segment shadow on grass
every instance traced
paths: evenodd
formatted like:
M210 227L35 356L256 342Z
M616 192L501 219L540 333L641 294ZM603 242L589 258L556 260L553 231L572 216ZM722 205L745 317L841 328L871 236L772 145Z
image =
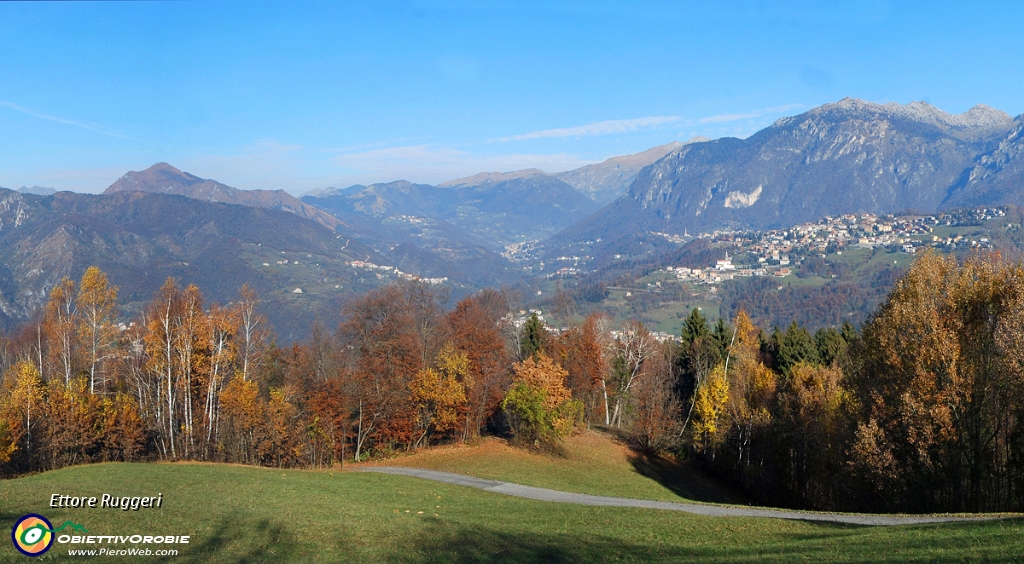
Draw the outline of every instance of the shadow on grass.
M704 502L749 505L751 500L725 483L709 475L691 461L681 462L673 459L636 453L629 456L629 461L636 472L657 482L681 497L692 500Z
M879 563L976 561L995 562L1019 562L1020 544L1014 542L1020 535L1024 522L1015 520L1000 526L990 524L953 524L920 526L906 529L838 526L816 526L817 532L797 534L754 533L752 537L721 539L708 538L681 531L678 537L640 543L604 536L599 532L584 536L561 534L536 534L502 531L481 526L453 529L439 523L429 528L404 554L392 556L386 560L393 563L438 562L461 564L512 563L659 562L699 563L822 561L856 564Z
M301 547L295 539L295 533L283 525L266 519L254 520L231 516L223 519L212 529L212 533L204 533L193 535L191 544L162 547L160 548L178 548L180 555L157 558L155 562L205 562L228 563L273 562L285 562L304 561L309 558L301 555ZM321 550L328 548L321 545L316 548ZM339 550L343 547L333 547Z

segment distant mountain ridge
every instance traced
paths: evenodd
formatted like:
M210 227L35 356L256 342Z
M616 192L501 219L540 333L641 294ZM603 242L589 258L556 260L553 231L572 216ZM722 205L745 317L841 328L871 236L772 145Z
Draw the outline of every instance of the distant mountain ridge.
M584 195L600 205L604 205L625 193L629 185L641 169L663 157L670 152L688 143L709 140L705 138L695 138L685 143L674 142L654 147L639 153L613 157L602 162L559 173L549 173L533 168L501 173L497 172L483 172L467 177L445 182L437 186L447 188L462 188L496 184L518 179L542 177L554 177L568 184Z
M34 186L30 187L23 186L17 189L7 188L0 186L0 190L6 190L15 191L22 194L47 195L55 194L58 190L48 187Z
M517 241L542 239L575 222L581 220L598 208L597 204L564 182L552 176L541 173L524 176L495 177L476 183L463 183L443 187L399 181L358 188L325 191L318 196L304 196L302 201L331 213L347 223L355 222L357 217L374 218L378 224L394 217L405 216L438 220L448 223L454 229L466 232L467 236L496 250Z
M442 183L437 186L444 188L466 187L472 187L479 186L483 184L492 184L539 175L546 176L551 176L551 175L539 169L531 168L517 171L507 172L482 172L471 176Z
M108 273L112 283L121 286L121 303L132 310L148 300L167 277L175 277L183 284L196 283L210 300L223 304L235 298L242 283L257 289L265 303L264 310L286 342L303 337L311 321L326 307L380 284L377 274L355 270L346 263L357 260L387 265L386 260L369 247L325 227L280 210L207 202L176 195L125 191L102 195L61 192L51 196L36 196L0 189L0 329L25 321L46 301L49 291L64 275L77 279L88 266L96 265ZM293 293L297 287L303 290L301 297Z
M1024 117L1013 118L1001 111L981 105L954 116L922 102L878 104L854 99L846 99L780 120L746 139L725 138L681 146L639 172L628 193L596 214L556 235L549 243L550 253L560 253L563 245L600 240L605 250L624 249L646 233L694 234L718 229L782 227L841 213L888 213L908 209L931 211L967 205L1024 204L1021 124Z
M341 223L329 214L303 203L293 196L282 190L242 190L228 186L214 180L204 179L178 169L166 163L160 162L143 171L131 171L125 174L104 191L104 195L125 191L134 191L152 193L174 194L205 201L241 205L286 211L317 222L331 229L336 229Z
M624 194L640 170L662 158L669 153L689 143L705 141L710 139L697 137L685 143L675 142L658 146L639 153L611 158L599 163L556 174L559 179L569 184L601 205L607 204Z

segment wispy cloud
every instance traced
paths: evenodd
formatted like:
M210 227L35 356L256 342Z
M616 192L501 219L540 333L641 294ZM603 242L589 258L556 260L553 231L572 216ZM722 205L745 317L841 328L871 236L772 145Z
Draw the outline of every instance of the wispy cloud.
M673 123L691 126L709 124L734 122L758 118L802 108L803 104L788 104L785 105L736 113L719 114L700 118L688 118L680 116L653 116L631 119L602 121L575 127L547 129L524 134L490 139L487 142L504 142L551 138L587 137L628 132Z
M108 129L95 124L67 119L35 111L10 102L0 101L0 106L41 119L49 121L73 126L88 130L102 135L125 139L134 141L135 139L131 137Z
M557 172L577 168L593 162L574 155L562 153L552 154L519 154L482 155L444 146L422 144L369 150L342 154L335 157L334 162L343 169L342 177L362 182L367 181L372 182L405 179L417 182L438 183L486 171L504 172L532 168L536 168L549 172Z
M785 105L761 109L742 113L720 114L706 117L696 120L697 124L717 123L721 123L738 121L763 117L767 115L782 113L796 109L802 108L803 104L789 104Z
M618 120L608 120L575 127L550 129L537 131L525 134L491 139L488 141L501 142L548 138L559 138L593 136L628 132L643 128L681 121L682 117L674 116L651 116L641 118Z

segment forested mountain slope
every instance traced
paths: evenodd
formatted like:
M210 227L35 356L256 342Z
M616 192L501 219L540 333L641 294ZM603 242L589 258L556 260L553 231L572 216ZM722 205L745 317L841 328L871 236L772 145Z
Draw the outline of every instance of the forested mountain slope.
M384 261L372 249L319 224L282 211L236 205L204 202L176 195L118 192L106 196L61 192L51 196L33 196L0 189L0 326L9 327L24 321L46 301L49 292L65 275L77 280L89 265L100 266L121 289L121 299L130 309L150 299L168 276L201 286L210 301L225 303L235 298L243 283L254 287L265 301L266 311L283 338L289 340L304 335L317 311L331 302L380 284L375 274L353 269L344 262L354 260Z

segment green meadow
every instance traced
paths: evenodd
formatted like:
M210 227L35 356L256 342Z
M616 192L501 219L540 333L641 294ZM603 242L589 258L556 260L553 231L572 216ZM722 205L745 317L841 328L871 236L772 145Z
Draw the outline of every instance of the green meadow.
M24 513L41 513L56 525L69 519L84 526L93 534L189 534L192 540L175 557L124 558L153 562L467 562L866 562L1018 562L1024 559L1024 519L1006 519L983 522L891 527L863 527L757 518L710 518L669 511L575 506L526 500L405 477L357 472L282 470L214 464L110 464L81 466L0 482L0 518L6 530ZM52 493L83 496L163 494L163 508L127 512L108 509L50 509L47 504ZM82 557L68 557L67 545L56 545L36 561L75 561ZM5 540L0 551L0 562L29 562ZM539 466L538 473L559 473L554 463ZM537 483L557 484L559 477L540 478ZM626 486L627 492L640 493L640 486ZM589 489L602 480L591 480Z

